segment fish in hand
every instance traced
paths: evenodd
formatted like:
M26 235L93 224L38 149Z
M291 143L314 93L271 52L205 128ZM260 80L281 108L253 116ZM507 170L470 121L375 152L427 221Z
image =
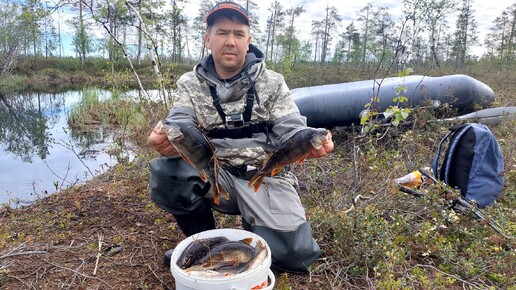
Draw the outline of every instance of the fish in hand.
M181 157L199 171L199 175L203 182L210 182L213 189L213 200L216 205L220 204L220 196L229 201L229 195L225 189L218 182L219 165L218 161L214 155L215 150L214 146L203 132L192 123L186 122L177 122L166 120L161 122L161 127L160 131L166 134L169 140Z
M320 149L327 140L327 136L328 130L321 128L306 128L296 133L282 144L265 158L264 163L249 181L248 184L249 188L254 186L254 191L257 192L265 176L269 175L274 176L284 167L293 163L301 164L310 153L313 148L317 150Z

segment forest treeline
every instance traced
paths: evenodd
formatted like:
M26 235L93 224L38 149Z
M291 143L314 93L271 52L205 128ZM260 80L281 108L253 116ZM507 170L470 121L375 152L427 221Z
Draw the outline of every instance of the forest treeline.
M502 61L511 61L515 51L516 3L505 9L500 16L493 20L493 25L484 42L479 44L474 0L403 0L402 17L396 19L388 9L369 2L357 14L356 19L343 28L342 16L335 6L321 5L322 19L314 19L311 23L311 39L303 40L298 37L299 18L306 11L302 6L286 7L277 0L270 5L267 19L258 19L258 2L247 0L238 2L248 9L251 16L254 41L265 53L267 62L286 71L300 64L320 64L333 63L354 66L374 65L381 67L429 64L438 68L445 63L458 67L483 59ZM130 59L136 65L150 59L160 67L165 63L181 63L198 60L208 53L203 41L206 14L216 1L204 0L194 7L187 1L175 0L167 1L157 0L135 1L110 0L90 1L68 0L49 3L43 0L5 0L0 6L0 76L12 72L21 57L58 58L65 56L64 39L69 36L65 31L64 26L73 28L72 47L75 57L80 59L84 67L88 58L101 58L112 64L110 69L114 70L116 60ZM472 47L484 46L485 54L480 57L472 54ZM453 14L457 16L455 24L447 22ZM191 14L196 16L190 21Z

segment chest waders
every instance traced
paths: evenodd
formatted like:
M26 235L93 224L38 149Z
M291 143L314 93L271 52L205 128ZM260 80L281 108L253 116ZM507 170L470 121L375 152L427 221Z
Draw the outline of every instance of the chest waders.
M209 191L210 183L204 183L199 176L198 171L191 165L184 161L181 157L173 158L164 157L153 159L150 164L150 188L151 198L159 207L172 214L183 233L188 236L207 230L215 228L214 219L209 203L203 197Z
M201 180L196 169L181 158L156 158L150 162L150 188L152 200L160 207L174 216L179 227L186 236L215 228L212 207L218 211L229 214L241 214L244 229L256 233L265 239L271 249L273 268L283 271L294 272L305 272L310 265L320 256L320 249L312 234L310 223L306 221L305 213L294 185L291 185L280 178L270 178L266 187L270 194L262 193L256 196L245 194L249 189L243 176L236 175L230 170L220 170L226 182L226 188L230 193L231 199L227 201L221 199L221 206L213 206L210 199L205 197L210 188L210 184ZM268 133L271 129L271 124L250 124L253 102L256 96L253 85L246 95L246 108L242 114L234 113L226 115L220 106L219 100L214 88L210 87L213 99L213 103L226 126L220 129L213 130L207 134L211 138L230 138L234 139L250 137L255 133ZM168 263L171 252L169 250Z

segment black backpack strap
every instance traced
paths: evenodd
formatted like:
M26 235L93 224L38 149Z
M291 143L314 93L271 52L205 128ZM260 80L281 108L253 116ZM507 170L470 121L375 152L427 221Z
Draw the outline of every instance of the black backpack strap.
M248 90L246 98L246 107L242 115L243 115L244 121L247 123L251 120L252 112L253 105L255 96L256 96L254 86L253 84L249 90Z
M450 130L441 140L438 145L437 151L435 157L432 162L432 169L435 176L437 180L441 180L441 178L439 172L439 167L438 169L439 163L439 159L441 155L442 146L443 144L449 137L449 136L455 132Z
M255 97L259 106L260 105L260 101L257 94L254 83L249 73L246 70L246 73L248 80L250 84L250 87L247 93L246 100L246 107L244 113L243 112L243 117L246 123L248 123L251 119L251 118L254 99Z
M432 168L433 172L435 175L436 179L441 180L448 181L444 180L447 176L441 176L441 170L439 170L439 161L441 154L443 144L449 139L452 134L454 134L459 131L463 131L464 128L470 126L469 122L468 124L464 124L456 126L449 128L449 132L443 137L439 143L437 151L435 157L432 162ZM444 166L444 171L442 175L446 175L445 173L448 169L450 161L449 158L445 157L445 162L448 164L444 164L441 166ZM451 147L451 143L448 149L447 153L450 154L455 149Z
M225 125L226 121L226 115L223 110L220 104L220 100L216 92L216 88L215 87L210 85L210 92L213 100L213 104L222 120Z

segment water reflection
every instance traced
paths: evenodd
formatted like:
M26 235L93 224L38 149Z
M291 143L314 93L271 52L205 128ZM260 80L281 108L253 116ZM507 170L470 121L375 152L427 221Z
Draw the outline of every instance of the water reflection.
M18 199L23 204L61 189L83 182L97 174L103 172L116 163L115 158L110 157L105 151L113 142L113 135L103 132L101 127L92 133L76 132L67 126L67 116L73 106L79 103L82 97L82 92L71 91L64 93L55 94L33 93L12 95L6 94L0 94L0 204L9 203L15 206ZM109 98L111 93L101 90L101 98Z

